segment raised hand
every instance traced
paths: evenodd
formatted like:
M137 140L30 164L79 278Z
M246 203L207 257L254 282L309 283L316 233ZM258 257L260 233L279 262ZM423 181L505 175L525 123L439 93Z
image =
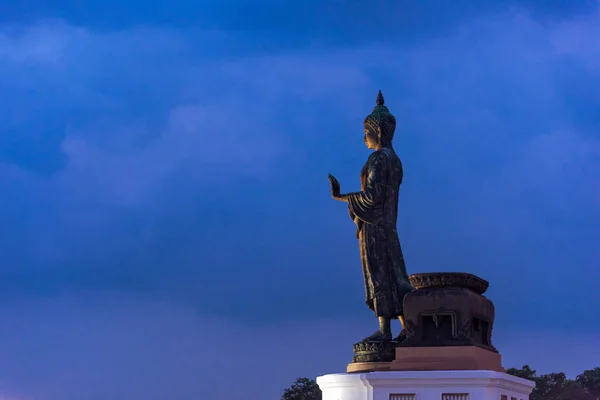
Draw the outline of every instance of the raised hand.
M341 195L340 190L341 190L339 181L332 175L330 174L329 173L328 177L330 185L332 198L339 200L341 199Z

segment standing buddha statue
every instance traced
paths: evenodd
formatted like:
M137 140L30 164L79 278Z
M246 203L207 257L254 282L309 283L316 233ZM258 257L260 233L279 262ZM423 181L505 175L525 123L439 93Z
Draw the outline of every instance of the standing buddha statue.
M408 279L406 267L397 231L398 196L403 177L402 163L396 154L392 145L397 121L385 105L382 93L379 91L374 110L364 119L364 143L372 151L361 171L361 191L352 193L341 194L339 181L333 175L329 176L332 197L336 200L346 202L350 217L356 224L367 304L379 320L379 330L366 338L361 342L384 342L392 340L391 319L399 319L404 328L403 305L403 297L413 289ZM394 341L402 341L405 333L403 329Z

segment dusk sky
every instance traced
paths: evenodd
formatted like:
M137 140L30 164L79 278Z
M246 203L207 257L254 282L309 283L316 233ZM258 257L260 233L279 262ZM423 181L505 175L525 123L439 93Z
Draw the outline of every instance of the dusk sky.
M295 378L344 371L352 356L352 344L377 329L374 314L366 307L355 229L344 205L330 198L327 173L339 178L343 192L359 190L359 171L369 154L363 143L363 118L372 111L379 88L398 123L394 144L405 168L399 206L398 229L409 273L444 271L471 272L491 282L487 294L498 310L493 338L507 368L528 363L540 372L564 371L571 376L600 364L600 3L593 1L404 0L394 1L304 0L300 1L96 0L4 0L0 6L0 291L0 398L4 400L99 400L278 399Z

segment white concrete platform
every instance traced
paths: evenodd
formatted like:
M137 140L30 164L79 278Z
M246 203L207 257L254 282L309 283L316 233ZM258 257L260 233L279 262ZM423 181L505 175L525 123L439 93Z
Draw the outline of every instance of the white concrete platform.
M529 400L529 395L535 386L534 382L516 377L500 372L482 370L464 371L384 371L364 373L345 373L324 375L317 378L317 382L323 394L323 400Z

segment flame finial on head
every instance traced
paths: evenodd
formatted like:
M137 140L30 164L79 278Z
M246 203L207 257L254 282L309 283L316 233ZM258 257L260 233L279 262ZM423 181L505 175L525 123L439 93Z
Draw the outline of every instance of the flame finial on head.
M376 101L376 105L380 106L384 105L384 98L382 94L381 90L379 90L378 95Z

